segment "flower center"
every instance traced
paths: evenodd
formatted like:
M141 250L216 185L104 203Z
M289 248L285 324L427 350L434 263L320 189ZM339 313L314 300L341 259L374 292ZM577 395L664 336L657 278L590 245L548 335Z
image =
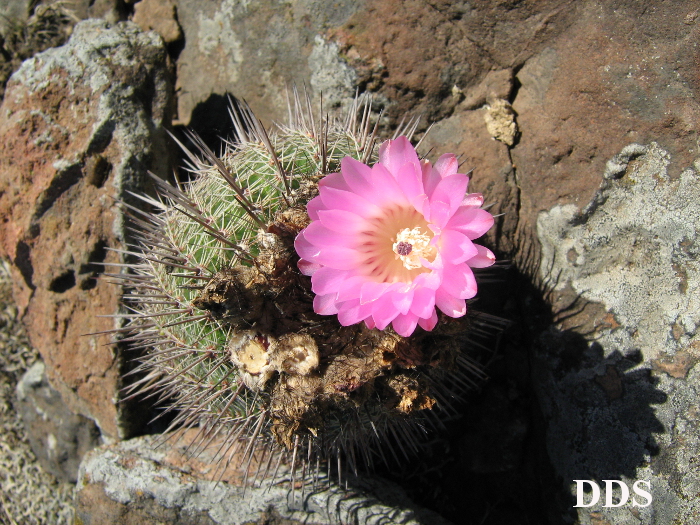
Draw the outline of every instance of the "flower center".
M435 248L429 244L431 239L425 232L424 234L419 226L412 228L403 228L397 235L392 247L396 259L400 259L406 269L411 270L417 269L422 267L421 258L427 258L434 254Z
M361 273L376 282L392 283L399 282L409 283L422 273L432 271L422 265L421 258L432 262L437 254L437 248L429 244L433 236L423 215L411 207L394 206L385 208L382 214L368 219L366 229L360 234L358 249L365 257Z

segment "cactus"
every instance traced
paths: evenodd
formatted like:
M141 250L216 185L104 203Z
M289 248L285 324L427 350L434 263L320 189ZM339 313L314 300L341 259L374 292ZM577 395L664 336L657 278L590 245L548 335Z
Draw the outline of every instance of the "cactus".
M318 182L326 174L339 171L342 159L348 156L368 164L377 160L376 125L371 128L369 102L358 98L344 120L313 119L309 101L294 93L289 124L268 133L245 104L231 107L239 142L227 144L220 158L192 134L203 158L188 153L192 181L172 186L154 177L161 198L138 197L155 210L149 213L124 203L133 219L136 243L126 253L136 260L116 275L125 287L126 325L115 330L124 341L143 352L139 366L132 372L137 379L126 388L127 395L155 397L176 415L170 428L200 426L199 445L204 446L215 436L225 434L227 444L219 456L232 457L243 450L244 461L251 461L254 450L291 454L294 464L334 458L353 467L372 464L399 451L407 455L418 449L426 427L440 422L460 394L484 376L464 350L469 337L498 321L485 316L443 317L433 331L402 337L392 330L369 329L365 324L342 326L336 318L315 313L310 279L299 271L294 239L310 222L305 205L319 193ZM411 136L416 127L413 121L396 133Z

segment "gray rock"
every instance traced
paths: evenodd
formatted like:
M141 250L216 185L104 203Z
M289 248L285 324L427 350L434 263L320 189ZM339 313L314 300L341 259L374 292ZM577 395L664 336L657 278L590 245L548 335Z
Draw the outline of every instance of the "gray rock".
M603 480L650 481L653 503L646 507L604 508L602 500L590 508L579 508L581 524L603 518L615 524L646 524L697 523L700 518L700 466L696 460L700 444L698 417L700 402L700 341L697 330L700 323L700 187L699 162L673 179L668 174L669 154L654 143L647 146L630 145L608 163L601 190L581 213L574 205L558 206L540 214L537 224L542 250L541 278L552 287L555 297L580 296L585 304L575 303L568 309L554 304L562 320L541 336L535 371L542 407L549 424L547 434L549 455L563 482L572 484L574 479Z
M324 102L331 107L346 105L354 98L357 81L357 73L340 57L338 44L326 41L318 34L314 39L314 46L308 58L308 64L311 72L310 83L314 95L318 96L323 95Z
M212 453L221 445L216 441L194 459L185 452L190 439L197 433L197 429L187 432L184 438L175 442L148 436L93 450L83 460L76 490L77 518L86 525L138 524L151 525L164 522L182 525L238 525L267 522L288 524L327 525L353 524L450 525L446 521L430 511L413 507L401 490L393 484L375 479L352 480L358 484L351 490L332 485L302 493L299 488L292 492L288 482L280 481L288 471L283 465L276 480L268 479L244 488L242 471L229 465L222 468L212 461Z
M38 361L25 374L17 385L16 393L18 402L17 407L24 424L33 451L43 468L62 481L76 482L80 462L85 453L100 444L100 431L92 420L70 412L57 391L51 387L46 377L44 364Z
M313 100L317 101L321 91L325 99L336 105L353 98L356 87L357 77L340 56L338 46L322 38L325 28L341 24L360 8L362 3L351 0L329 3L316 0L306 0L257 2L229 0L177 0L178 19L185 35L185 45L178 59L178 119L185 124L189 124L193 109L214 94L230 93L247 101L264 122L279 121L286 115L287 88L293 85L310 87Z

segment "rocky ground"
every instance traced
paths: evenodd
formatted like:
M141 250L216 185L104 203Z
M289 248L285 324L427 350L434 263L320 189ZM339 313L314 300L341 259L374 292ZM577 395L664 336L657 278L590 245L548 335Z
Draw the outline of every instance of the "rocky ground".
M462 414L409 465L381 472L414 501L457 523L685 524L700 521L700 475L697 418L700 345L698 338L698 225L700 97L699 70L700 5L699 1L606 2L562 0L495 2L359 0L321 1L69 0L35 2L16 0L1 8L0 84L5 92L0 114L0 254L8 259L14 302L3 319L3 428L3 468L27 470L22 490L2 490L6 521L24 523L28 500L42 507L30 514L41 524L69 518L67 500L30 459L15 414L14 385L39 350L47 372L26 383L33 409L58 398L71 411L54 435L74 431L73 460L50 463L49 444L35 438L38 454L57 475L77 479L75 468L96 427L108 447L91 452L83 467L77 501L85 524L97 507L112 509L105 523L159 519L175 523L224 523L208 502L192 497L194 486L208 487L196 467L185 474L176 461L158 475L149 438L118 442L148 431L141 405L117 404L122 373L130 367L122 349L80 335L109 327L94 316L119 309L119 292L96 279L99 263L120 258L106 249L124 242L123 218L110 202L147 187L146 168L165 177L178 161L164 130L196 129L214 148L231 130L226 114L227 92L246 100L266 123L285 120L287 85L305 85L316 100L323 93L328 111L340 111L358 90L370 92L384 113L381 130L388 130L405 116L422 115L425 151L457 153L473 173L471 190L483 192L500 218L485 242L514 265L481 291L480 307L513 321L488 362L489 380L466 401ZM650 480L654 502L650 507L574 508L574 479ZM166 472L181 480L177 499L159 498L157 477ZM137 465L145 474L143 488L123 491ZM17 342L18 324L11 309L16 307L28 331L29 343ZM276 524L300 515L272 513L265 519ZM97 467L119 456L123 469ZM127 513L128 501L135 501L141 515ZM370 486L361 501L377 502ZM339 517L316 515L324 524ZM103 21L75 23L91 16Z

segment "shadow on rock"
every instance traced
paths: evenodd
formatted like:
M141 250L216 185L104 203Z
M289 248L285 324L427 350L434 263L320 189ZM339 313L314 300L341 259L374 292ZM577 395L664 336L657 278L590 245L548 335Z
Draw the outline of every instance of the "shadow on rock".
M576 479L602 480L609 479L636 478L637 468L650 461L651 457L658 454L659 446L653 434L666 431L656 416L654 406L665 402L668 396L657 388L658 381L649 368L641 367L642 355L637 350L623 355L619 350L607 351L598 343L589 344L579 335L570 331L560 332L553 328L542 334L540 347L535 350L535 382L548 425L547 446L554 465L567 484ZM580 358L575 363L563 356L577 346Z
M188 137L186 131L191 131L200 137L208 147L217 154L221 153L226 140L236 140L236 133L229 112L231 105L231 100L235 100L233 96L227 93L222 94L212 93L206 100L196 105L192 112L189 126L179 125L173 127L173 133L191 152L197 152L198 148ZM180 162L175 165L182 166L184 162ZM181 159L185 158L180 151Z

